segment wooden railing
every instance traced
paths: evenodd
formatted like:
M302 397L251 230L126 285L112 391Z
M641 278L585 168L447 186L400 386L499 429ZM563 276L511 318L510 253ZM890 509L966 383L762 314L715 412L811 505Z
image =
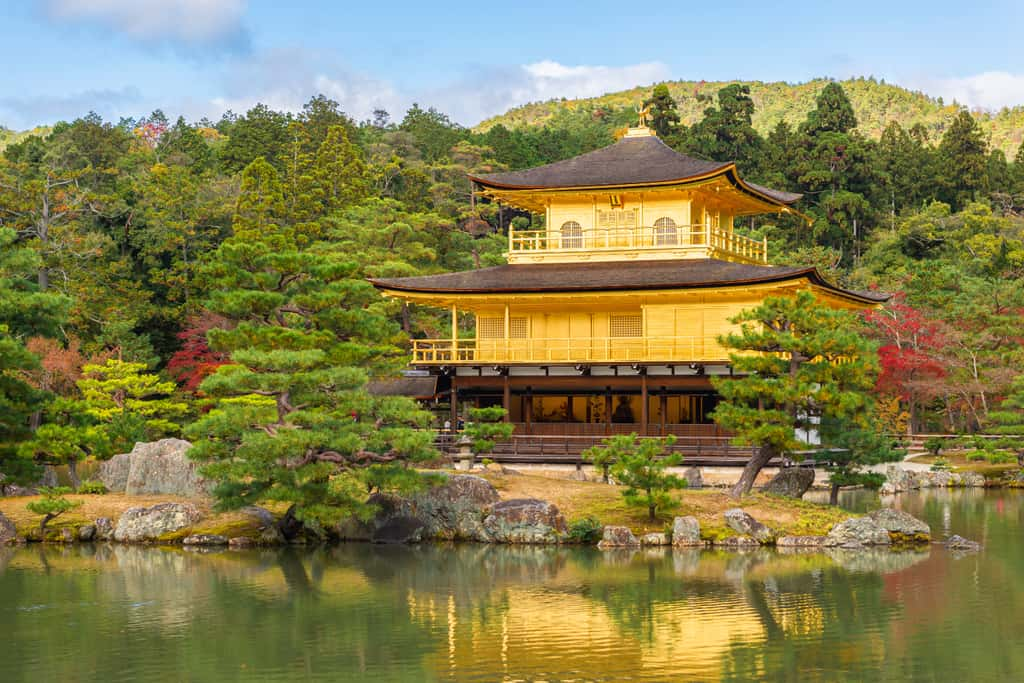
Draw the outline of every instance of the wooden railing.
M755 240L731 231L708 225L696 224L670 227L644 226L623 226L589 229L581 229L577 232L566 232L559 229L521 230L509 229L509 251L513 254L535 252L563 252L567 253L593 251L668 249L677 250L718 251L746 260L759 263L767 263L767 240Z
M728 356L713 336L675 336L671 337L592 337L501 339L412 339L413 364L504 363L557 363L626 362L693 362L725 360Z
M573 464L579 467L586 463L582 457L583 451L602 442L603 436L557 436L515 435L507 441L497 444L487 457L497 462L516 463L544 463ZM756 448L735 446L729 437L697 436L679 436L670 448L670 452L684 454L684 464L703 464L742 465L755 453ZM440 434L436 443L442 451L453 453L457 448L451 435ZM782 461L770 463L778 465Z

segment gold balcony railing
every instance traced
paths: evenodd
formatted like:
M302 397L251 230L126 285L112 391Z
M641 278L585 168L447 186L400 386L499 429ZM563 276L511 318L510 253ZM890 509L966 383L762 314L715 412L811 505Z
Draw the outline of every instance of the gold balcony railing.
M593 251L643 250L690 250L702 252L718 251L745 260L758 263L767 263L767 240L755 240L718 227L698 225L614 227L587 229L580 228L570 231L557 229L525 230L509 229L509 251L513 254L536 252L556 252L567 253Z
M543 363L696 362L725 360L729 355L712 336L678 336L674 337L579 338L477 339L412 339L413 364L434 365L484 363Z

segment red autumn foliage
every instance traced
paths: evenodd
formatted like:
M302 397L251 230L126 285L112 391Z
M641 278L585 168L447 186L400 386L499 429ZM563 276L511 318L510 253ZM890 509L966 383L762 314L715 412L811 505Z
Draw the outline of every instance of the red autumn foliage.
M210 349L207 343L206 334L212 328L225 327L227 320L214 314L206 313L191 319L187 328L177 334L178 338L182 340L182 347L172 355L168 362L167 371L186 391L196 392L202 381L219 367L228 363L227 355Z
M66 347L58 340L41 337L34 337L26 340L26 348L40 358L40 367L25 373L27 381L38 388L65 396L74 395L77 391L76 383L82 374L82 367L87 364L101 364L116 354L112 351L105 352L88 357L81 353L79 340L73 337L69 339Z
M878 351L881 369L877 385L879 392L896 395L908 400L921 395L923 386L945 377L946 373L942 352L948 342L944 324L940 321L929 318L923 311L905 304L905 294L899 293L882 309L868 311L863 315L874 331L876 337L882 344Z

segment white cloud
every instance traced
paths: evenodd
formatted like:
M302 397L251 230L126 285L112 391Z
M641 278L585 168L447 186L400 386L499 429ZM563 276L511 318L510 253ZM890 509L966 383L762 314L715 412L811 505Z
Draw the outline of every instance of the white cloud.
M204 104L196 104L189 107L191 115L204 115L215 118L228 109L242 114L258 102L275 109L296 112L313 96L322 94L339 102L343 111L357 119L367 118L375 108L385 108L394 115L403 109L408 100L401 97L390 84L363 74L353 72L316 53L294 49L268 51L249 59L236 61L226 72L223 79L223 94Z
M236 62L227 71L223 80L224 93L208 102L189 107L191 115L205 115L214 118L229 109L241 114L259 101L274 109L296 111L315 94L323 94L339 102L343 110L357 120L368 118L377 107L386 110L397 120L413 102L436 108L464 125L474 125L485 118L501 113L513 106L555 98L579 98L599 95L668 79L670 70L662 63L647 63L617 67L586 65L567 66L553 61L542 61L525 65L480 69L448 85L431 89L403 91L390 82L352 71L321 54L298 49L268 51Z
M1024 106L1024 74L1014 74L1002 71L991 71L965 77L937 79L932 78L918 79L913 87L919 88L933 96L942 96L946 102L956 101L973 109L997 110L1005 107Z
M421 93L421 100L449 113L458 121L470 125L518 105L557 98L585 98L669 79L670 72L667 66L659 62L652 62L621 66L585 65L566 65L553 61L545 60L529 64L499 68L485 68L448 86Z
M223 41L234 43L245 37L242 21L249 0L43 0L43 5L51 18L62 21L92 23L123 34L140 41L162 41L192 45L207 45Z

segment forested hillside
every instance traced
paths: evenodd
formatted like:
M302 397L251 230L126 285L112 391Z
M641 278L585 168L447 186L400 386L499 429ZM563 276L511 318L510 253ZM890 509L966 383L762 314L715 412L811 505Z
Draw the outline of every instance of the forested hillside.
M286 479L309 475L298 494L343 510L366 489L330 489L321 472L372 465L370 488L384 488L391 462L423 459L429 450L413 429L425 418L407 402L372 399L361 390L368 376L392 374L405 363L408 337L445 335L445 314L382 299L364 278L459 270L501 263L508 225L542 221L473 197L466 174L543 164L613 143L615 130L634 121L633 98L650 104L652 125L667 144L700 158L735 159L747 179L805 195L797 207L805 216L762 217L740 226L752 236L768 236L772 262L814 264L845 286L893 291L897 298L868 322L881 347L883 374L878 387L887 429L923 428L969 431L1015 424L1024 395L1008 401L1022 368L1024 293L1024 154L1011 161L989 143L985 128L1019 114L1000 115L989 122L887 86L859 80L847 85L856 94L892 93L890 106L943 121L906 127L875 108L865 122L840 84L807 87L792 101L768 98L768 91L793 92L785 86L702 86L699 105L688 84L666 87L624 95L620 109L560 104L546 120L537 108L523 108L509 118L534 113L530 127L466 130L436 111L415 106L394 123L383 110L367 121L353 122L334 101L316 96L296 115L261 106L217 121L168 121L161 112L115 124L91 114L8 145L0 158L0 455L4 472L119 453L136 440L183 432L204 441L198 453L232 484L221 492L238 504L253 499L256 479L287 460ZM280 454L306 453L297 463ZM235 467L236 454L254 469Z
M851 102L859 122L859 129L865 136L877 140L890 122L895 121L908 130L919 124L932 142L936 142L951 124L961 107L956 104L870 78L859 78L839 81ZM748 87L754 106L752 124L760 134L766 135L782 120L792 126L798 125L813 107L817 96L831 80L817 79L805 83L793 84L783 82L737 81L718 82L702 81L674 81L666 83L670 94L677 102L682 122L688 126L702 118L704 110L720 89L733 83ZM600 117L620 122L619 112L626 110L626 119L646 97L650 88L639 88L579 100L558 100L527 104L480 123L473 129L481 133L499 124L509 128L546 125L555 120L563 121L576 117ZM1013 157L1024 138L1024 105L993 113L977 111L972 113L989 145Z

